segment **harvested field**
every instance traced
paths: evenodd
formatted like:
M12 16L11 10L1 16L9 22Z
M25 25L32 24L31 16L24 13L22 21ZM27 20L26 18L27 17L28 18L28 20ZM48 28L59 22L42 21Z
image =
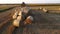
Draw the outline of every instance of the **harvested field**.
M13 15L15 8L11 9L8 11L0 13L0 21L1 22L0 25L4 23L5 25L3 25L0 27L0 34L60 34L60 14L50 14L50 13L45 13L39 10L31 10L34 18L34 22L32 24L29 25L26 25L26 26L20 26L19 28L16 28L12 25L12 15ZM6 23L3 22L6 21ZM6 21L7 19L8 21ZM9 20L8 20L9 19Z

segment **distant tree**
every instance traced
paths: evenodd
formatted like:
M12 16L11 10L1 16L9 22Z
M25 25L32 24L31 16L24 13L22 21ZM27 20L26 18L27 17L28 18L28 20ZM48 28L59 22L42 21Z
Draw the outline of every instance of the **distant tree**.
M21 7L25 7L26 6L25 2L22 2Z

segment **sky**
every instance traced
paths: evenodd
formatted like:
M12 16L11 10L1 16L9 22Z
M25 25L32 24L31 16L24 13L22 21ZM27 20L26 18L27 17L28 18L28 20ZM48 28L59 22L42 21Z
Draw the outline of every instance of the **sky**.
M10 4L15 4L13 3L19 4L23 2L28 3L40 3L38 4L45 3L60 3L60 0L0 0L0 4L7 4L5 3Z

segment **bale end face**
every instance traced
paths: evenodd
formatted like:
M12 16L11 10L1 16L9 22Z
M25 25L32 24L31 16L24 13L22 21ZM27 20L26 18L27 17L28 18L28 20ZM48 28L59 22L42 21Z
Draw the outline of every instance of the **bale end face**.
M18 27L19 27L19 21L18 20L14 20L13 22L13 26Z
M44 8L43 7L43 11L46 13L48 10Z
M28 16L26 20L25 19L24 24L31 24L33 21L33 17L32 16Z

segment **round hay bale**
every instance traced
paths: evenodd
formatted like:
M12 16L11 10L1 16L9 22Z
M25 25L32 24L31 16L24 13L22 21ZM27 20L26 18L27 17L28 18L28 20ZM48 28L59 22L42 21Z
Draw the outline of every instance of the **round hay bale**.
M43 7L43 11L46 13L48 10L44 8Z
M31 24L33 20L33 17L32 16L28 16L24 22L24 24Z
M17 18L17 13L19 12L15 12L13 16L13 19Z
M22 11L18 12L18 10L14 17L16 18L13 22L13 24L15 27L19 27L19 24L22 18ZM18 15L19 16L17 16L17 15ZM16 16L16 17L15 17L15 16Z
M13 26L18 27L19 27L19 21L18 20L14 20L13 22Z
M16 20L21 21L22 20L22 16L18 16Z
M42 8L43 7L38 8L41 10Z
M23 7L22 6L21 11L26 14L28 13L30 9L27 7Z

